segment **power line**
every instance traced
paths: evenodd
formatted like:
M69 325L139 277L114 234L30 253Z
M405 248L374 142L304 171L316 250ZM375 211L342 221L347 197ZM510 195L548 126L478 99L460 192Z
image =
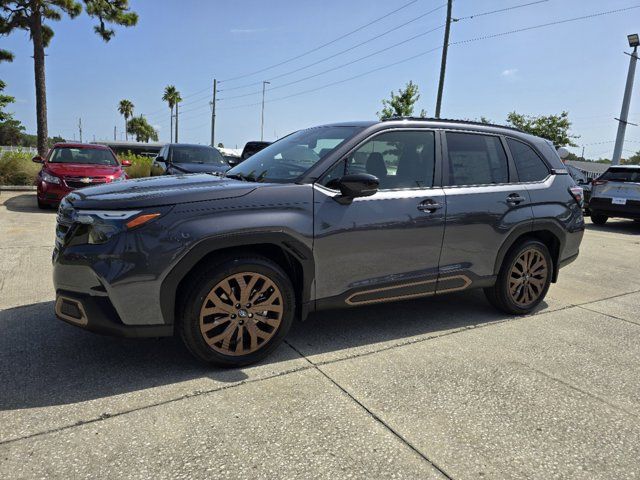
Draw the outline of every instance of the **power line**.
M459 21L469 19L473 19L479 17L512 10L524 7L548 2L550 0L538 0L527 3L513 6L495 10L474 14L456 18L456 21Z
M617 9L576 17L536 25L493 34L486 35L450 43L450 45L457 45L495 38L508 35L555 25L587 19L630 10L640 8L640 5ZM399 61L391 63L345 79L320 86L316 88L307 90L286 96L269 100L266 102L273 102L313 92L352 80L414 59L432 52L441 48L441 46L417 54ZM252 103L236 106L220 107L225 110L258 105L261 103Z
M417 2L419 0L412 0L407 3L355 29L332 40L300 54L280 62L249 73L240 75L222 80L222 82L227 82L264 72L298 59L335 43L374 24L404 9Z

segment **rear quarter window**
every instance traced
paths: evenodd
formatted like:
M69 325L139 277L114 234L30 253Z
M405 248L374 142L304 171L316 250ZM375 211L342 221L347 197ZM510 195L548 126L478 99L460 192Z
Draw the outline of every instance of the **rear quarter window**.
M535 151L528 145L515 139L507 138L507 143L515 164L520 182L535 182L544 180L549 174L549 170L543 161Z

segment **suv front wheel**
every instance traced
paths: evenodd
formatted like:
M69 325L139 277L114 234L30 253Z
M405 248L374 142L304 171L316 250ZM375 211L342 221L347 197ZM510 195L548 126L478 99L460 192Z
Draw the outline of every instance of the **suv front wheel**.
M208 363L229 367L246 365L264 358L281 343L291 326L295 310L295 297L292 285L286 274L278 265L263 257L253 256L223 259L203 267L192 276L184 289L179 326L180 334L187 348L198 358Z
M500 310L506 313L520 315L530 313L544 298L549 288L553 271L553 263L547 246L541 242L533 239L527 239L513 248L505 258L494 286L484 290L486 296L490 303Z

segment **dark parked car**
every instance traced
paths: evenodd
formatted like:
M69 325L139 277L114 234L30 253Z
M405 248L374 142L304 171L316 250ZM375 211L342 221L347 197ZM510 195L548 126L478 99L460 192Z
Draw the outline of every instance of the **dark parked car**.
M583 208L586 214L590 213L589 207L589 203L591 195L591 182L582 171L577 168L570 165L565 164L565 167L578 186L583 187Z
M45 158L38 156L32 157L34 162L43 164L36 178L37 192L37 204L39 208L45 209L58 204L66 194L77 189L93 185L126 180L127 176L123 168L131 165L127 159L119 162L112 150L106 146L78 143L57 143L50 150Z
M151 168L151 172L152 176L161 175L173 175L189 173L223 173L230 168L228 163L217 149L209 146L188 144L167 144L161 148L160 152L153 161Z
M640 221L640 165L619 165L608 168L606 172L592 182L592 192L590 204L591 214L591 219L595 224L602 225L611 217L625 218Z
M82 190L68 195L60 206L53 259L57 317L92 331L137 337L179 334L194 356L211 363L233 366L255 362L273 350L283 339L295 318L304 319L310 311L418 298L482 287L489 301L501 311L514 314L528 314L544 299L551 282L557 281L559 269L577 257L584 230L580 188L575 185L550 142L513 129L467 122L396 118L391 121L336 124L298 131L276 142L229 171L225 177L202 175L150 178Z
M259 141L248 141L245 145L241 154L241 161L243 161L265 148L271 144L271 142Z

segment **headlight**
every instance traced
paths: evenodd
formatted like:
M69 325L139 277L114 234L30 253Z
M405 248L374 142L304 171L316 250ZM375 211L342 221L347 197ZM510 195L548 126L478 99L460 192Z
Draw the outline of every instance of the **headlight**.
M125 211L113 210L106 210L102 211L94 210L79 210L75 211L73 220L77 225L76 229L69 244L100 244L105 243L112 237L121 232L139 227L159 217L169 210L165 207L144 212L141 210L129 210Z
M124 172L122 172L121 175L117 176L113 176L111 181L114 182L118 182L127 180L127 178Z
M60 184L61 182L60 178L43 171L42 174L42 178L44 182L55 184Z

